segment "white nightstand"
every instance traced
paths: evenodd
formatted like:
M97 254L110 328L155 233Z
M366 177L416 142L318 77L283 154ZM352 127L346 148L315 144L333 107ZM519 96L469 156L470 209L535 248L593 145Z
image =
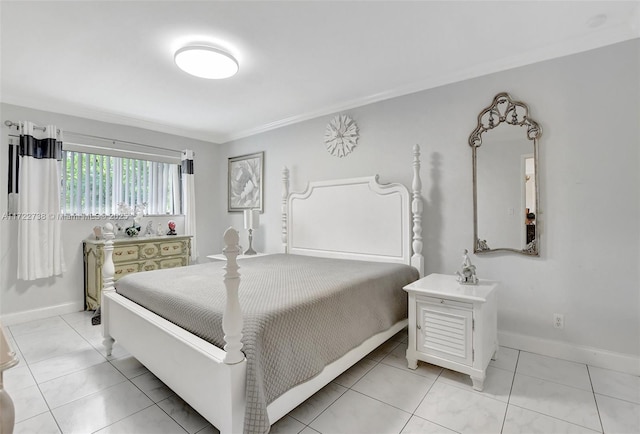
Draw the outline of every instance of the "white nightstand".
M223 253L219 253L221 254L209 255L207 257L208 259L216 261L226 261L226 257ZM238 255L237 258L238 260L243 259L248 259L263 256L268 255L268 253L257 253L254 255Z
M470 375L475 390L482 390L488 364L496 354L498 348L497 331L497 316L496 289L499 282L482 280L476 285L461 285L454 275L431 274L404 287L409 296L409 339L406 353L409 369L417 369L417 360L420 360Z

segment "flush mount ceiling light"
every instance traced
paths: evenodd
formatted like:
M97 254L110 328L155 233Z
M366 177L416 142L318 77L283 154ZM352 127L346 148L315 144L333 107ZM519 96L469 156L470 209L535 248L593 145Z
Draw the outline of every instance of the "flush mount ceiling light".
M235 58L229 54L219 49L210 46L202 45L192 45L181 48L175 53L174 60L177 66L184 71L190 74L201 78L212 79L222 79L230 77L237 73L239 66Z

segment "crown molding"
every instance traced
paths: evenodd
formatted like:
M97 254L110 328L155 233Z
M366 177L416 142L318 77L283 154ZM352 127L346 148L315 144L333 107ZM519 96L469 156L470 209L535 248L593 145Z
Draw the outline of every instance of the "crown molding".
M498 60L469 66L469 67L385 91L319 108L243 130L224 133L191 129L187 127L168 124L114 112L108 112L84 106L67 103L7 96L5 91L1 102L16 105L99 121L136 127L217 144L222 144L263 133L290 125L398 97L503 71L575 54L634 39L640 38L640 7L638 5L627 21L617 26L593 32L583 36Z
M36 110L47 111L58 114L83 118L91 120L121 125L149 130L212 143L217 145L223 142L224 138L211 132L205 132L145 119L135 117L114 112L108 112L73 104L58 101L54 102L36 98L24 98L9 96L5 93L2 97L1 102L4 103L28 108Z
M487 62L456 71L446 75L431 78L408 85L360 98L347 101L279 120L249 129L221 136L223 143L240 139L270 131L282 127L378 102L483 76L537 63L577 54L634 39L640 38L640 27L633 18L628 27L623 25L559 43L492 62ZM634 15L640 17L640 6Z

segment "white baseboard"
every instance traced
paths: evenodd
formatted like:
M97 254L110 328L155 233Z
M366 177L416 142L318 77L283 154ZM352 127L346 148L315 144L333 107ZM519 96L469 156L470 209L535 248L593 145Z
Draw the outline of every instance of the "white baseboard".
M61 315L63 315L84 310L84 302L75 302L73 303L67 303L54 306L37 309L15 313L2 315L1 320L4 326L9 326L31 321Z
M509 332L499 331L498 336L499 345L507 347L562 359L626 373L638 376L640 375L640 357L634 355L614 352L596 348L575 345L565 342L538 338Z

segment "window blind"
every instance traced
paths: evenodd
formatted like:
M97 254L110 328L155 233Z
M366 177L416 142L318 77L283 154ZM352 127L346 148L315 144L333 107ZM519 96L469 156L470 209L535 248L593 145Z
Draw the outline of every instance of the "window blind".
M138 206L145 204L145 213L151 215L180 214L180 194L179 189L180 169L178 164L163 162L88 153L69 150L63 150L62 166L61 211L64 214L87 215L108 215L119 214L123 207L133 210Z

